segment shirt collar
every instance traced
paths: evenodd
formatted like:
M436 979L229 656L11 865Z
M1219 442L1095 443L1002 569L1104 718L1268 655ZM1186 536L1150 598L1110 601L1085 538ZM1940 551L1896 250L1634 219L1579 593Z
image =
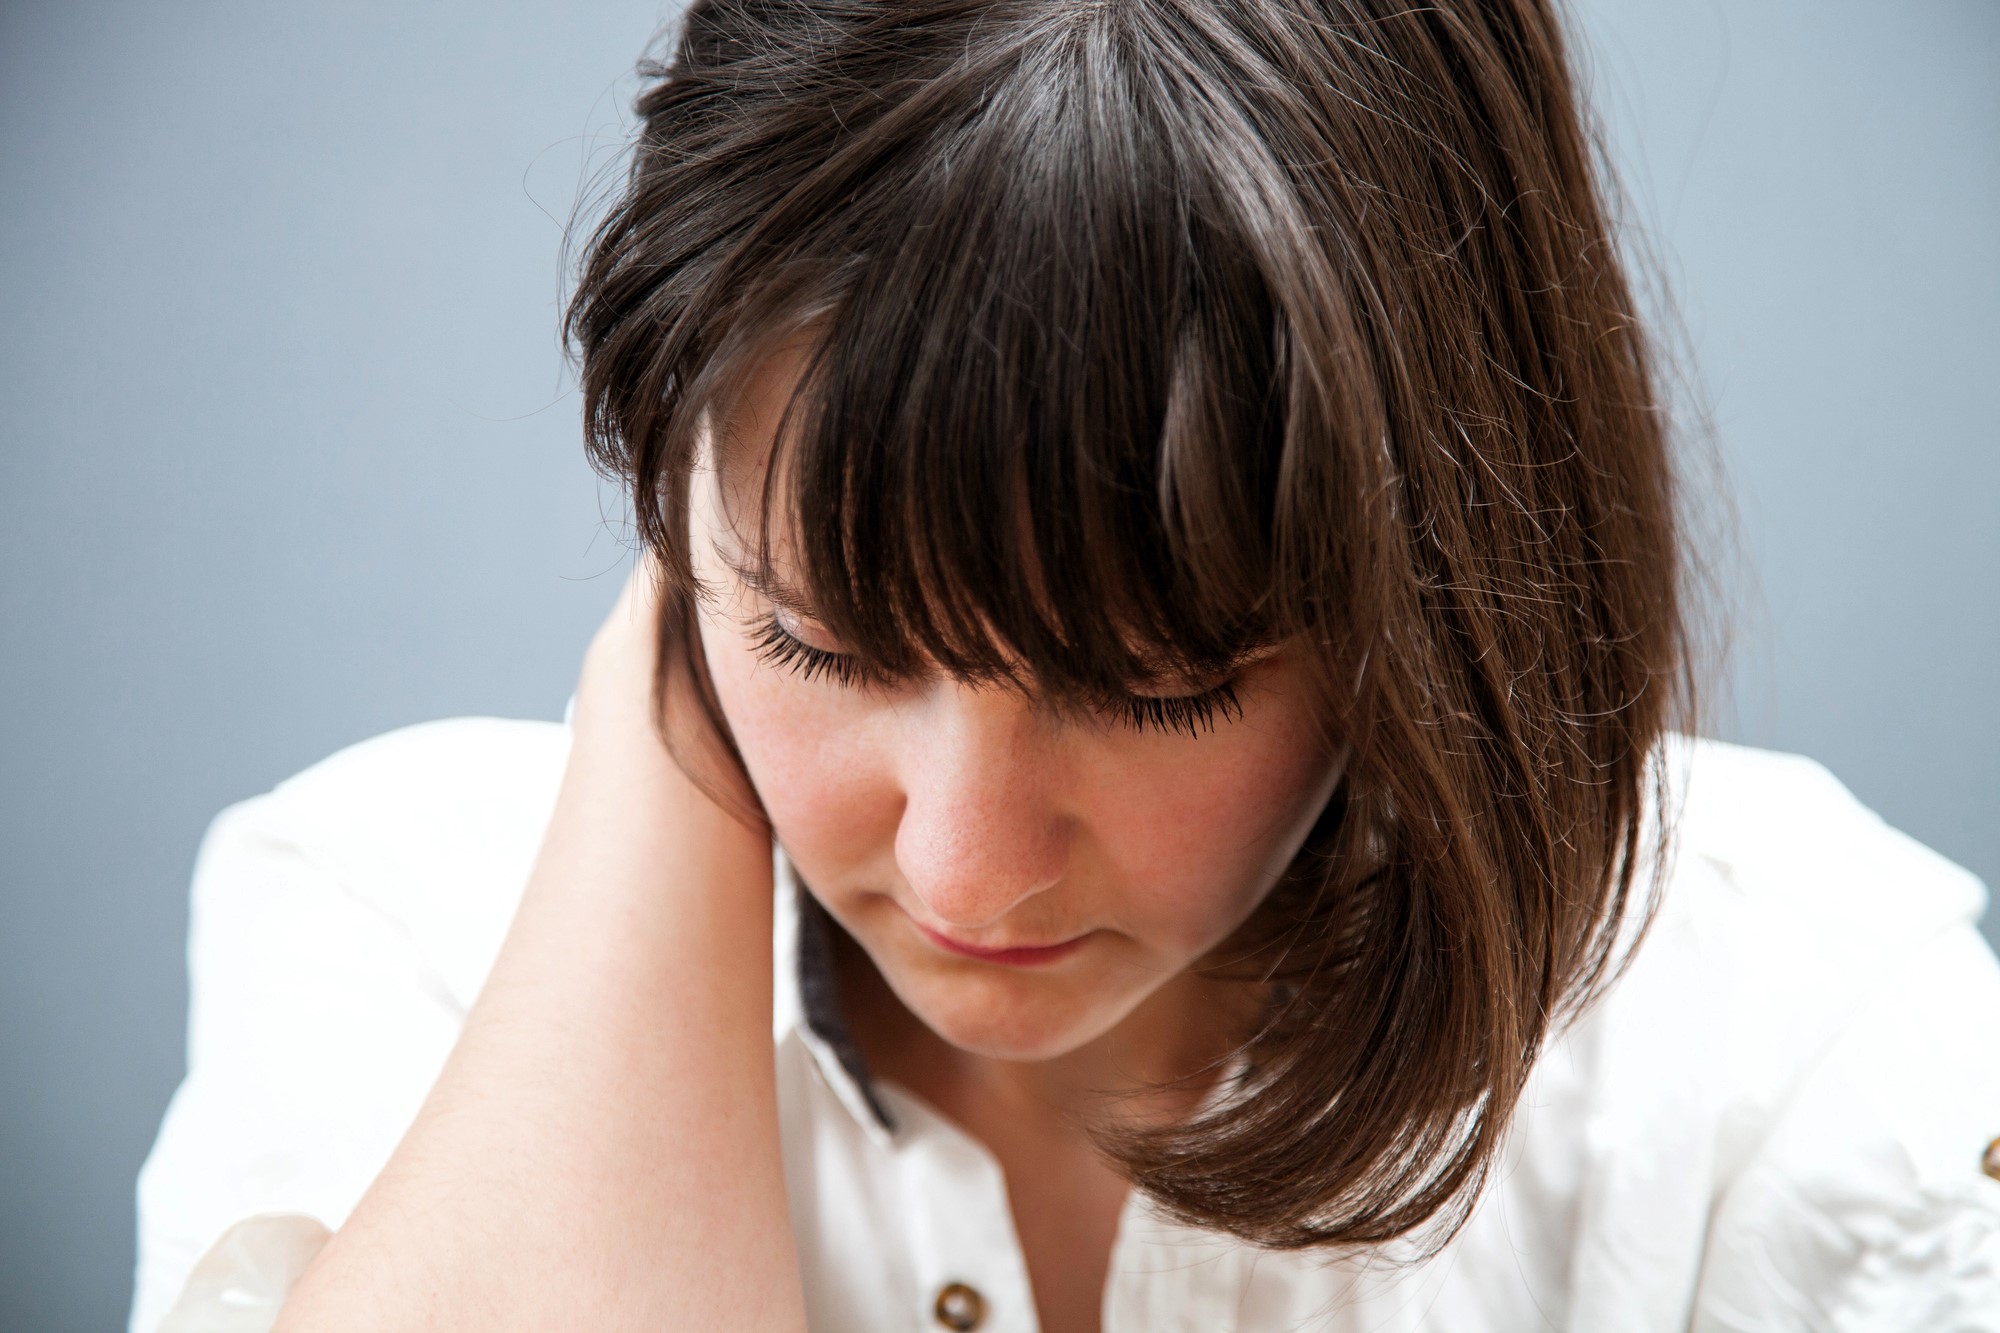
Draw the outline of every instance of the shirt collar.
M886 1146L894 1141L899 1126L880 1094L841 1009L834 951L834 932L841 929L807 889L781 848L774 857L774 1030L779 1039L795 1031L836 1097L871 1137Z

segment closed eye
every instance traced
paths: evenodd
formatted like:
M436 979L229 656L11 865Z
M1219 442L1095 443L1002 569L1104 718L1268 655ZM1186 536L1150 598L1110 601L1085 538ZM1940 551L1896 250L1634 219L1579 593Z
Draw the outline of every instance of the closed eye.
M1241 699L1234 681L1228 680L1189 695L1146 695L1125 693L1092 701L1095 711L1133 729L1196 737L1242 715ZM844 688L856 689L890 684L889 678L859 658L806 643L786 628L778 612L761 618L754 627L752 645L760 659L809 681L823 678Z
M777 612L759 620L754 632L753 647L761 659L810 681L823 676L844 687L855 688L886 683L886 678L852 655L830 651L807 644L785 629Z
M1183 734L1191 738L1215 729L1218 719L1226 723L1243 715L1240 696L1234 681L1225 681L1196 694L1177 696L1120 695L1099 705L1137 730L1154 730L1171 734Z

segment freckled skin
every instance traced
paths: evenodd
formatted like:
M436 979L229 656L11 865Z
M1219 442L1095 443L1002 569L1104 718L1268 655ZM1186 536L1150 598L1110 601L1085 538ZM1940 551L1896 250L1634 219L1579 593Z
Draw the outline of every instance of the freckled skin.
M1195 991L1166 985L1230 934L1254 909L1303 840L1338 775L1308 708L1300 663L1289 650L1250 665L1237 678L1243 712L1196 736L1138 729L1117 719L1059 719L1014 691L939 678L899 689L855 688L822 676L809 680L758 656L753 625L772 610L718 559L714 544L733 550L711 484L697 484L692 524L698 575L719 594L701 612L703 647L720 701L777 837L818 899L865 950L897 998L934 1033L965 1053L1013 1061L1053 1061L1105 1036L1156 996L1155 1010L1199 1003ZM918 923L983 949L1048 945L1087 934L1084 945L1052 963L1020 968L950 953L922 935Z

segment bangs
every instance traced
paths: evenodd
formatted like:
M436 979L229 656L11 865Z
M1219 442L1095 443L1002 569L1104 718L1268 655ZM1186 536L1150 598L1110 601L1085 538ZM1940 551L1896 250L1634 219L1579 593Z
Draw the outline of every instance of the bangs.
M768 579L776 528L813 613L853 655L889 675L932 664L962 678L1031 678L1038 693L1099 694L1169 672L1205 677L1295 627L1303 616L1274 595L1273 506L1286 425L1282 340L1277 312L1221 183L1201 170L1179 108L1095 28L1013 52L957 122L913 117L874 127L796 193L794 206L816 220L768 219L799 242L780 264L766 264L711 384L741 385L760 350L807 324L810 349L774 446L753 558Z

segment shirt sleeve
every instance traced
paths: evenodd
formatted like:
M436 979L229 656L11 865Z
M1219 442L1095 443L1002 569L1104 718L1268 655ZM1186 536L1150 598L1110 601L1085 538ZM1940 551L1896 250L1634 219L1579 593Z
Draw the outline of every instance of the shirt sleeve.
M334 870L288 830L284 789L225 810L212 824L196 862L191 908L189 1067L139 1179L139 1254L130 1333L158 1333L169 1313L176 1333L219 1333L268 1327L285 1290L332 1228L339 1226L391 1153L435 1079L463 1021L462 1005L393 913L348 891Z
M2000 1158L2000 970L1991 951L1969 923L1940 932L1904 961L1818 1060L1718 1203L1711 1225L1691 1333L1781 1330L1887 1333L1892 1330L2000 1330L2000 1182L1987 1174Z

